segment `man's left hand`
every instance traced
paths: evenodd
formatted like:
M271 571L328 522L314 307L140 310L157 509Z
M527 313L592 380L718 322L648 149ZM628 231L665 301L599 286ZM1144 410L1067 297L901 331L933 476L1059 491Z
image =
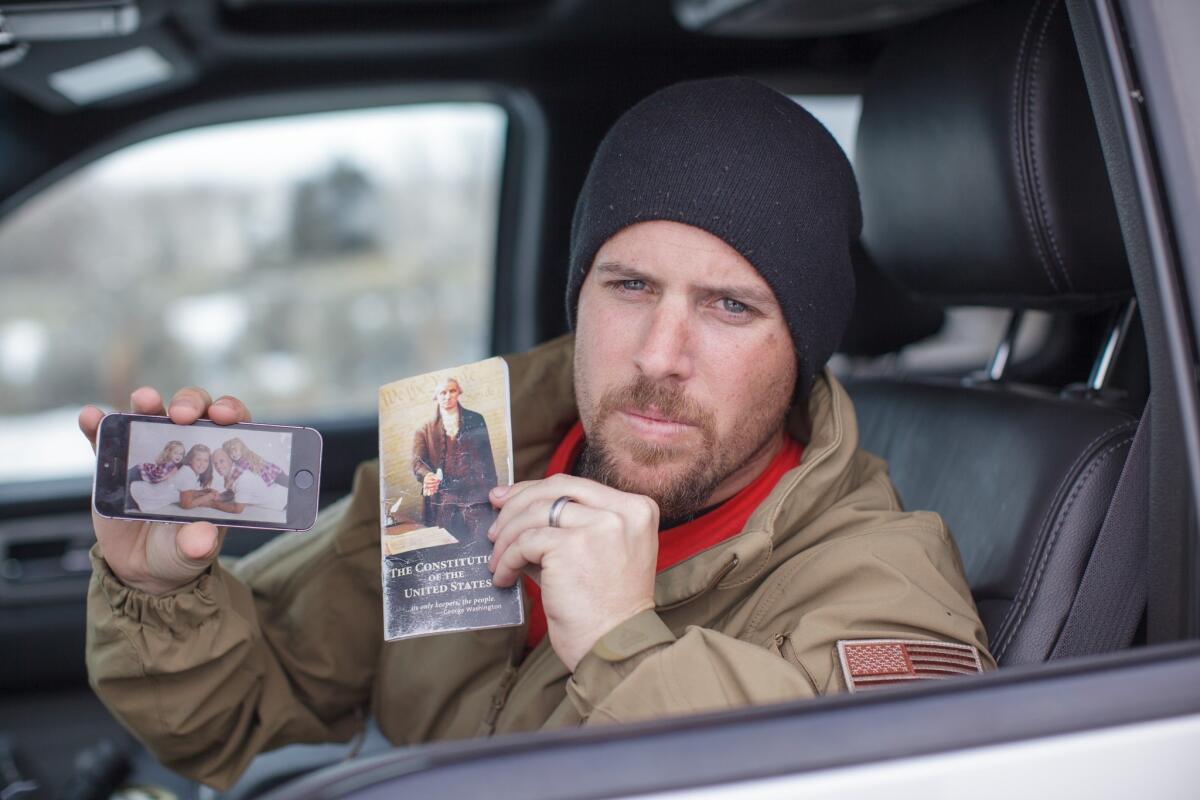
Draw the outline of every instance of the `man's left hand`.
M654 607L654 587L658 546L659 511L656 503L648 497L618 491L593 481L568 475L558 475L494 489L490 497L500 513L488 536L496 544L489 565L493 572L495 585L512 586L525 570L539 583L552 647L571 672L599 638L630 617ZM560 496L572 499L560 512L558 527L549 527L550 508Z

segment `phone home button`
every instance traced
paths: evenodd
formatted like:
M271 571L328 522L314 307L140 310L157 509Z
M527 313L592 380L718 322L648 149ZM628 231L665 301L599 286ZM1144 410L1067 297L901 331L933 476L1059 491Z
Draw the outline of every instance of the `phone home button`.
M300 470L295 475L293 479L293 483L296 488L304 490L311 488L314 482L314 478L313 473L307 470Z

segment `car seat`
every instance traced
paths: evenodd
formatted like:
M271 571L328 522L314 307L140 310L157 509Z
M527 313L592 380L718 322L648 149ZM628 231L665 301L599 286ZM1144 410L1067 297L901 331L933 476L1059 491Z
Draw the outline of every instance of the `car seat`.
M886 459L904 506L938 511L953 532L993 653L1000 665L1040 662L1055 655L1111 506L1138 425L1137 410L1105 401L1113 361L1133 313L1133 288L1107 175L1066 8L1059 0L976 4L906 31L887 46L868 79L858 137L856 163L864 211L863 245L880 271L914 297L944 305L1001 307L1014 310L1072 311L1120 310L1086 389L1065 392L1004 382L1005 366L1019 324L1013 323L984 379L874 379L846 381L858 411L861 446ZM1071 655L1129 644L1136 621L1114 641L1071 648ZM1088 620L1089 627L1103 629L1106 620Z

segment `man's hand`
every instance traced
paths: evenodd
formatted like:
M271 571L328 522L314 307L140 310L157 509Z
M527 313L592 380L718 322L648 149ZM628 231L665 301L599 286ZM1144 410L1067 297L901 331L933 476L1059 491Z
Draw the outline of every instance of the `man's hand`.
M217 558L223 533L210 523L196 522L183 525L157 522L136 522L108 519L97 515L93 508L93 524L106 561L118 579L127 586L155 595L169 593L195 579ZM190 388L178 391L165 412L175 424L188 425L203 417L222 425L251 421L245 405L233 397L221 397L214 403L202 389ZM131 409L137 413L156 415L165 414L161 396L152 388L142 387L131 394ZM80 428L95 448L97 431L104 412L93 406L86 406L79 415Z
M435 494L439 490L440 484L440 480L435 473L427 473L423 480L423 491L424 495L429 496Z
M621 492L593 481L567 475L560 475L492 490L491 500L501 511L488 536L496 544L489 564L497 586L511 586L525 570L539 582L552 648L571 671L600 637L630 617L654 607L659 515L657 504L648 497ZM558 527L549 527L549 511L556 498L567 496L573 500L562 509Z

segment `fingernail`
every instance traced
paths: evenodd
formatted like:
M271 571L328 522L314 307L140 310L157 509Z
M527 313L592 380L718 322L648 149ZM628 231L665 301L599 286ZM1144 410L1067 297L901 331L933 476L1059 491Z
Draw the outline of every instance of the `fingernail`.
M493 487L492 492L493 496L497 498L503 498L507 494L509 487L505 486L498 486L494 488Z

